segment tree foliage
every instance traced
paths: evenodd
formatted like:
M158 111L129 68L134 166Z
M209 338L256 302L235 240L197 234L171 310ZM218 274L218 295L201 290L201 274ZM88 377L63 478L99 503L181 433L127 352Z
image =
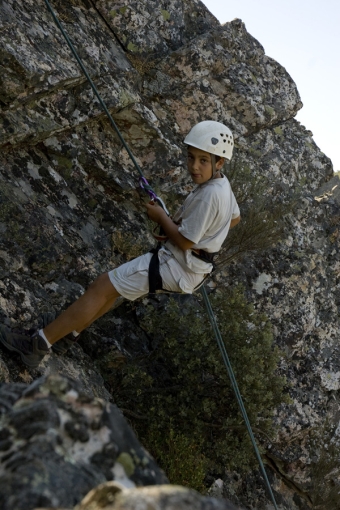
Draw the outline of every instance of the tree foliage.
M248 252L260 252L270 248L282 239L284 234L284 220L287 215L292 212L300 194L300 189L292 190L285 194L278 192L277 185L264 175L258 175L242 162L235 159L226 166L226 174L230 182L237 201L240 207L242 219L238 226L230 231L217 260L217 267L222 268L232 260L238 258Z
M181 444L182 453L177 468L173 466L170 481L189 485L200 490L202 484L187 473L194 473L199 462L201 473L203 464L211 474L223 474L225 468L245 470L255 466L255 456L224 365L207 316L201 303L194 301L182 308L173 298L161 309L149 306L141 324L153 342L150 354L133 358L115 373L107 372L117 405L132 412L138 418L131 420L143 444L154 454L160 465L166 468L171 461L169 438L173 450ZM251 304L246 302L242 288L219 290L211 300L252 426L259 437L272 434L272 417L274 408L286 398L283 393L284 381L276 372L280 352L274 347L270 323L264 315L256 312ZM185 459L186 465L184 472L181 466Z

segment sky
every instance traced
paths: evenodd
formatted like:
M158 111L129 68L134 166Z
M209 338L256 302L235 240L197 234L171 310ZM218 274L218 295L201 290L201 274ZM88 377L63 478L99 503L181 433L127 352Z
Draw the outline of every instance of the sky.
M283 1L271 0L201 0L222 24L239 17L245 24L247 31L261 43L267 55L279 62L288 72L296 84L304 105L295 118L313 133L314 141L319 147L332 161L335 172L340 170L340 28L340 0L287 0Z

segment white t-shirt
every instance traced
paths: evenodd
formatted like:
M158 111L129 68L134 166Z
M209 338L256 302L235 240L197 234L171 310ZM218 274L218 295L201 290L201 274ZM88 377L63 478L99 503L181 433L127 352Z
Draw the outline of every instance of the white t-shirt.
M179 232L186 238L194 242L193 249L202 249L210 253L218 252L228 233L231 220L240 216L240 211L228 180L224 175L223 177L210 180L199 186L192 192L188 196L181 207L172 219L179 224ZM212 265L192 255L191 250L183 251L168 239L165 246L170 251L183 268L192 272L203 274L212 271Z

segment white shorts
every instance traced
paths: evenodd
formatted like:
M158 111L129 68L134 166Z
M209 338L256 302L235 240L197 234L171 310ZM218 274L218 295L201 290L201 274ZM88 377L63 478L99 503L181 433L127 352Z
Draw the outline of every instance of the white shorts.
M149 266L152 254L148 253L119 266L108 273L111 282L120 295L127 299L132 301L149 293L149 283L148 274ZM163 283L163 289L166 291L191 294L199 284L203 282L205 275L196 273L186 272L173 256L171 252L163 246L158 253L160 265L160 273Z

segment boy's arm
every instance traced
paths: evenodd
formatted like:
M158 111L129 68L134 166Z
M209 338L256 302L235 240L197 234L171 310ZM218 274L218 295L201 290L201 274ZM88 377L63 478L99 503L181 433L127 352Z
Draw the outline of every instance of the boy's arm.
M231 220L230 227L229 227L230 229L236 226L241 220L241 216L239 214L239 216Z
M159 205L152 202L150 203L144 204L147 210L147 214L151 220L159 224L163 229L168 238L174 243L182 250L185 251L191 248L195 243L186 238L178 231L178 227Z

